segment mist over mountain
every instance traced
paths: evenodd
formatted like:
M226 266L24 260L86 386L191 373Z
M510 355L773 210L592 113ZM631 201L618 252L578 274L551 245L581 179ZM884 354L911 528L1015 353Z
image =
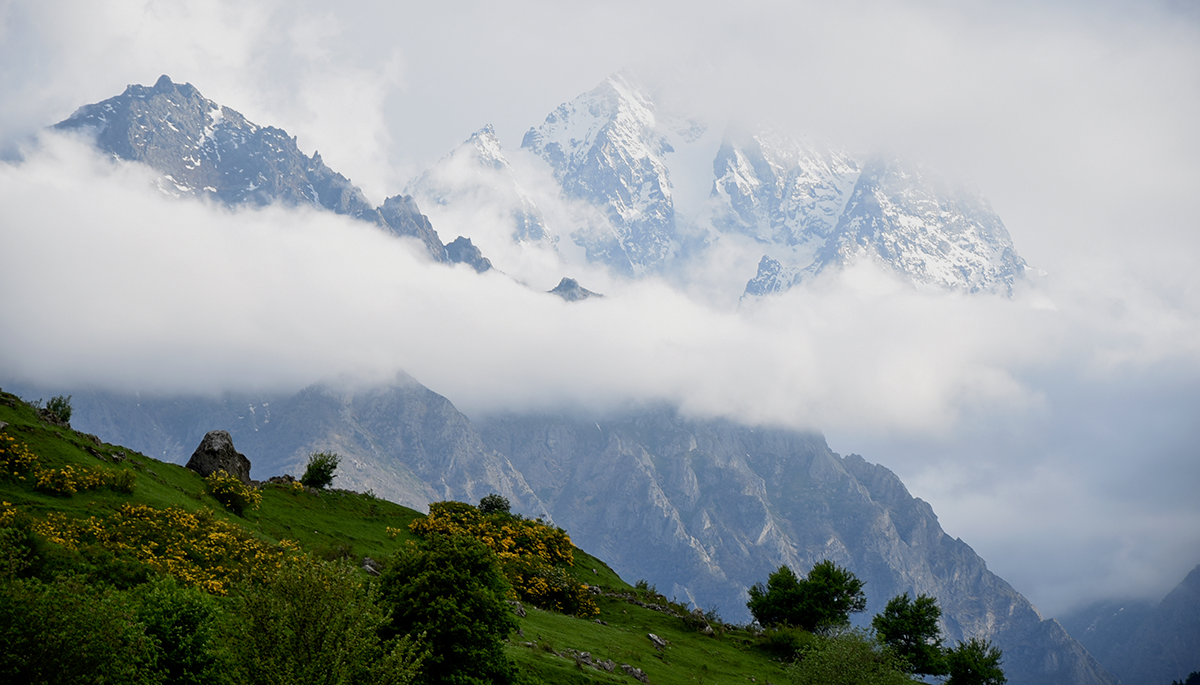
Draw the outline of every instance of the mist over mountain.
M1063 626L1087 648L1101 664L1126 685L1152 685L1156 683L1183 681L1193 672L1200 671L1200 566L1197 566L1159 602L1135 599L1107 600L1076 610L1062 619Z
M621 276L672 275L676 277L711 252L724 249L722 237L748 237L761 254L756 273L746 272L744 296L754 298L785 291L807 278L868 260L920 287L1010 294L1027 269L1001 220L979 193L939 180L934 172L881 153L859 155L768 128L729 125L711 162L711 189L707 203L684 214L677 211L672 171L699 158L695 153L676 161L676 149L698 147L708 128L697 118L663 108L631 72L621 72L549 114L542 125L527 131L520 146L548 164L563 198L593 207L605 222L549 227L550 232L583 248L588 263L605 265ZM488 127L460 147L475 153L452 153L412 186L419 195L431 173L442 180L422 196L442 205L481 201L475 190L486 177L493 188L510 188L486 199L487 204L506 206L515 240L534 226L547 231L531 200L518 187L517 175ZM690 168L684 178L698 177ZM463 168L472 159L474 170Z
M603 269L611 279L592 287L610 294L610 285L632 279L685 283L736 241L753 260L735 265L747 295L769 299L838 271L872 265L905 285L983 298L1014 293L1025 268L999 218L979 195L940 183L928 171L889 157L855 156L824 146L796 147L762 131L750 137L729 132L717 148L718 131L674 115L622 75L553 112L520 150L503 151L491 128L482 129L447 158L451 174L433 169L409 185L415 199L396 195L372 210L348 180L298 150L295 139L276 129L259 128L166 79L82 110L60 126L91 129L102 150L123 160L144 161L159 172L162 193L213 198L229 208L288 205L347 216L418 240L435 260L466 261L479 273L490 255L499 269L520 279L535 265L558 278L571 265ZM753 469L734 462L758 424L692 418L662 407L629 414L492 414L470 423L446 399L424 390L373 389L354 391L321 384L299 393L177 399L178 417L156 419L129 433L131 443L159 434L162 450L185 445L181 422L250 421L271 445L291 446L266 463L296 463L308 448L326 444L352 454L362 483L386 482L403 501L453 497L470 499L491 487L558 520L624 519L599 507L602 498L632 486L610 479L637 475L648 504L629 494L622 501L633 523L624 538L651 537L689 562L684 580L648 565L645 576L697 599L731 597L783 559L800 565L828 553L867 568L876 587L935 587L948 598L976 595L988 599L953 614L962 635L987 630L991 616L1016 616L1010 628L997 629L1025 682L1108 682L1075 644L999 579L978 569L982 561L949 542L929 510L923 514L899 481L831 453L819 435L789 430L778 453L755 445ZM502 235L515 248L499 257L464 237L451 256L438 238L392 225L421 224L428 197L447 208L481 209L509 227ZM796 489L829 519L804 527L809 502L795 503L786 491L768 492L757 500L767 519L739 518L735 493L690 486L708 470L709 486L814 478L821 485ZM713 145L710 204L679 211L671 166L702 143ZM481 319L486 342L504 338L503 311ZM978 588L946 581L938 563L981 578ZM603 334L637 340L646 323L621 321ZM572 365L548 355L544 368L522 367L525 372L553 376ZM474 370L470 351L441 357L443 366ZM534 330L533 349L572 348ZM572 355L577 368L603 362L593 350ZM477 297L484 286L447 290L446 299ZM909 553L920 545L944 551L950 562ZM746 550L755 568L738 567L737 554L720 555L717 549ZM729 344L724 353L754 358L756 348ZM628 466L623 473L598 473L606 458ZM769 526L769 553L749 555ZM137 402L123 396L108 399L138 414ZM836 384L812 392L841 402ZM126 133L106 140L110 120L120 122ZM630 564L652 560L650 545ZM595 308L568 317L604 316ZM257 154L239 160L240 149L253 147ZM529 174L531 157L546 174ZM630 367L640 360L631 355L617 360ZM462 223L455 230L475 239ZM688 354L686 335L677 348Z

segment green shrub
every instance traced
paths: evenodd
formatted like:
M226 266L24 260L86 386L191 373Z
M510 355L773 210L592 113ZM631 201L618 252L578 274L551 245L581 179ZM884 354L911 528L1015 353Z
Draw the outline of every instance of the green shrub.
M383 602L392 612L391 632L397 635L424 635L431 652L423 666L422 685L510 685L516 682L516 667L505 654L504 641L518 627L515 615L506 600L509 586L492 551L480 541L462 535L452 537L434 534L418 543L409 543L396 554L380 579Z
M119 685L139 685L162 682L155 666L155 644L135 618L133 607L124 593L87 585L77 577L66 576L55 582L44 583L36 579L14 580L0 584L0 676L0 682L37 684L66 683Z
M73 410L70 402L72 396L63 396L59 395L51 398L46 404L45 410L57 417L62 423L69 423Z
M175 685L204 685L225 682L229 667L228 660L221 648L217 623L221 611L214 598L195 588L186 587L169 576L164 576L138 587L134 593L140 600L136 615L147 635L155 640L157 645L156 668L165 675L166 682Z
M317 452L310 455L304 474L300 480L303 485L322 490L332 484L336 469L340 463L341 457L333 452Z
M972 638L945 652L949 675L945 685L1003 685L1008 681L1000 665L1003 659L1002 651L986 639Z
M816 646L816 637L810 632L797 628L780 627L767 629L762 636L759 646L774 658L781 661L788 662L794 661L800 653Z
M801 651L795 664L788 668L793 685L907 685L916 682L907 675L903 661L884 648L863 630L834 630L829 635L813 635L812 645Z
M261 502L262 496L257 490L247 486L239 479L223 470L213 471L205 480L207 488L210 494L229 510L240 517L246 508L257 508Z
M284 562L266 582L243 585L235 600L236 626L230 638L237 662L250 683L333 685L356 683L406 685L416 678L423 656L417 646L417 637L381 642L378 631L387 624L388 614L376 600L377 584L363 584L355 567L345 561L327 562L301 557Z
M780 625L799 627L811 632L836 627L849 625L849 614L865 611L866 599L862 583L853 573L827 560L815 564L806 578L800 579L786 564L770 575L766 587L759 583L749 588L747 605L755 619L763 626Z

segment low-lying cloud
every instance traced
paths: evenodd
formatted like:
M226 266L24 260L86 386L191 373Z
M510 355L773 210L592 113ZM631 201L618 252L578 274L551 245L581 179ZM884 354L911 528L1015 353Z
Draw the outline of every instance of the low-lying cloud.
M824 430L834 448L889 465L1003 576L1050 613L1094 596L1163 593L1200 559L1196 416L1200 415L1200 241L1193 204L1200 177L1200 16L1172 2L959 4L854 2L835 5L755 3L739 12L689 3L574 6L533 3L512 17L490 5L400 7L382 3L184 2L102 1L15 4L0 11L0 113L0 158L25 157L0 169L0 381L167 392L289 389L332 378L380 379L404 370L470 413L571 408L604 411L640 402L673 401L690 413ZM518 167L520 135L558 105L631 63L680 111L708 116L715 136L730 118L762 120L858 149L890 148L982 188L1031 265L1045 271L1008 298L916 291L865 265L739 310L729 290L754 274L755 245L739 243L686 275L628 283L580 262L570 243L571 209L548 200L544 208L560 236L560 255L508 244L495 206L457 215L426 206L443 238L471 236L508 276L430 264L411 245L339 216L277 207L236 211L161 195L147 170L102 159L76 140L36 132L74 110L166 73L263 125L281 126L380 201L480 127L492 122ZM570 304L543 293L564 275L607 297ZM676 176L677 198L703 198L712 178ZM553 187L532 180L528 192L550 198Z
M0 166L0 206L6 207L0 270L0 320L6 322L0 368L6 378L33 384L179 393L293 389L326 380L385 381L404 370L474 415L505 411L612 410L643 402L671 402L690 414L828 431L835 449L859 452L894 468L937 506L951 532L967 536L998 569L1052 609L1081 592L1074 564L1055 559L1056 548L1111 560L1082 595L1153 576L1164 565L1176 572L1196 547L1199 515L1178 485L1197 475L1183 443L1187 413L1199 407L1200 351L1185 342L1200 339L1200 317L1134 290L1075 292L1046 277L1023 286L1013 299L915 290L866 264L742 309L719 307L654 279L625 284L602 298L570 304L504 275L430 263L416 246L362 223L322 212L278 207L234 210L162 194L148 169L100 157L82 139L46 134L21 163ZM1131 406L1127 391L1153 401L1155 389L1171 386L1170 400ZM1051 560L1034 570L1006 561L1027 558L1032 548ZM1164 531L1160 539L1145 534L1146 525Z

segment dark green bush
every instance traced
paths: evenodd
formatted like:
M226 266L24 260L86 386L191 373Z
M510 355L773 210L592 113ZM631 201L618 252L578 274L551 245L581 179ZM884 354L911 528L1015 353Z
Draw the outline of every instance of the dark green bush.
M816 646L816 638L812 633L798 628L779 627L767 629L763 634L759 646L775 659L786 662L793 662L802 651Z
M310 455L305 471L300 482L307 487L318 489L323 489L332 484L336 471L341 459L339 455L333 452L317 452Z
M768 585L757 584L749 588L747 605L755 619L763 626L781 625L799 627L810 632L849 625L849 614L865 611L866 599L862 582L851 572L838 566L831 561L825 560L814 565L806 578L800 579L786 564L768 576Z
M56 416L62 423L69 423L73 410L70 402L72 396L63 396L59 395L51 398L46 404L45 410Z
M510 685L516 681L516 668L504 652L504 641L517 627L516 618L506 599L509 586L493 553L482 542L465 536L448 537L434 534L418 543L410 543L397 553L380 579L384 603L392 612L391 635L424 635L430 650L420 682L424 685Z
M481 499L478 508L479 512L486 515L491 514L510 514L510 503L508 499L496 493L491 493Z
M165 677L165 682L174 685L206 685L226 682L229 669L228 660L221 648L217 624L221 611L214 598L199 590L181 585L170 576L158 578L137 588L133 593L140 599L136 619L143 624L146 634L155 640L157 647L156 667Z
M376 600L377 585L363 583L354 565L344 562L323 562L306 557L286 562L266 583L244 585L236 599L237 626L232 643L237 661L250 683L333 685L360 683L406 685L415 679L423 657L416 645L419 638L404 637L383 643L378 632L387 624L388 614Z
M799 659L788 669L793 685L908 685L919 682L911 679L905 671L905 665L903 661L884 648L868 634L860 630L843 630L835 629L828 634L813 636L812 644L800 652Z
M46 583L36 579L12 580L0 584L0 682L34 685L65 684L146 685L162 682L162 677L155 667L156 642L146 635L135 616L134 608L123 592L87 585L79 577L65 576L54 582Z

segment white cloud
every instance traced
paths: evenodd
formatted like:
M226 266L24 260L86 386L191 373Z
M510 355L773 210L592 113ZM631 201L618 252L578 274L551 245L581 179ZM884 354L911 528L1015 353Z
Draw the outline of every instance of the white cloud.
M502 245L486 207L469 215L433 215L443 239L465 233L529 285L426 264L403 244L340 218L279 208L234 212L159 196L137 167L116 167L55 136L44 136L22 164L0 166L1 375L39 381L214 391L229 386L290 387L345 373L372 376L406 370L469 411L578 404L602 409L633 401L670 400L692 411L822 428L837 448L892 467L998 570L1045 608L1124 588L1158 592L1198 560L1194 444L1200 358L1200 238L1191 204L1200 181L1200 22L1170 3L753 3L738 10L688 3L569 5L531 3L513 14L486 2L402 7L390 3L102 1L0 4L0 153L83 105L166 73L261 124L280 126L380 201L483 125L493 123L509 150L552 109L629 63L663 84L676 107L696 107L718 128L726 116L751 115L858 148L889 145L980 187L1003 218L1023 256L1050 274L1013 301L913 292L866 268L816 283L742 313L733 313L726 285L744 283L757 259L752 246L738 245L701 271L706 287L685 294L666 282L625 284L579 263L560 237L561 259ZM563 274L609 297L570 305L542 294ZM704 197L708 180L698 174L677 197Z

